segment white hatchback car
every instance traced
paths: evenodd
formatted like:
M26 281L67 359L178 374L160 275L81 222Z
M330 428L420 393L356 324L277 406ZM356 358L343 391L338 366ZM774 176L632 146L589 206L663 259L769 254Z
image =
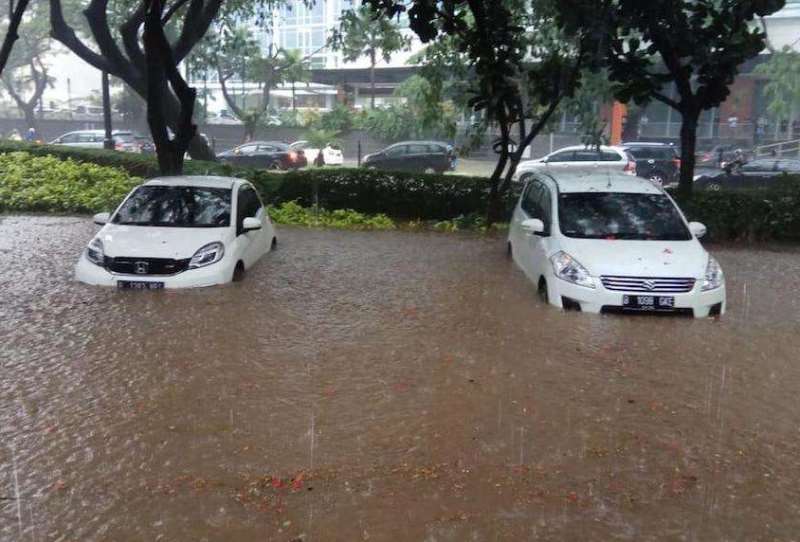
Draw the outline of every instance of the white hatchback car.
M698 240L706 231L705 225L695 222L689 223L667 193L649 181L623 175L601 174L554 174L538 173L526 185L514 211L508 238L508 248L518 266L536 284L544 300L557 307L588 312L672 312L702 317L723 315L726 308L725 280L719 264L707 253Z
M589 147L581 145L563 148L539 159L524 161L519 164L513 178L516 181L526 183L536 172L545 172L553 174L607 172L636 176L636 163L634 159L624 148L607 146Z
M323 159L325 165L343 165L343 156L342 149L336 145L329 143L322 149ZM288 145L291 150L303 150L309 165L313 165L319 153L319 149L311 147L309 142L305 140L301 140Z
M255 188L246 180L223 177L199 176L183 176L153 179L133 189L113 214L101 213L94 217L95 223L103 226L90 242L77 263L75 272L76 278L84 283L128 289L149 289L199 287L220 284L242 279L245 272L276 245L275 231Z

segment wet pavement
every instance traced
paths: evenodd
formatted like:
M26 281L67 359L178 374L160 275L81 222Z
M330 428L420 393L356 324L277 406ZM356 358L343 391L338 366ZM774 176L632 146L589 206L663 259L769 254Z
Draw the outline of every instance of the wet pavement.
M800 524L800 253L719 248L715 251L729 278L729 314L720 321L638 317L604 317L560 312L539 303L534 289L505 257L503 239L450 234L279 229L279 249L261 261L241 284L182 292L120 292L72 283L70 268L95 227L85 218L1 217L0 236L0 540L40 541L149 540L344 540L797 540Z

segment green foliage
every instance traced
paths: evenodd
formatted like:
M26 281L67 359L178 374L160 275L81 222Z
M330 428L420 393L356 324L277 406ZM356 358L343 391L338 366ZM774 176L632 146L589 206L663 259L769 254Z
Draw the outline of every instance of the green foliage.
M115 207L134 186L140 183L142 179L130 175L122 169L102 166L90 163L80 163L69 159L61 160L53 156L36 156L23 152L0 154L0 211L42 211L64 213L94 212Z
M370 60L371 66L375 65L379 57L388 63L394 53L406 49L409 45L408 41L401 32L398 24L391 19L373 10L368 5L363 5L356 9L343 12L341 19L340 28L334 35L333 48L341 51L345 60L349 62L355 61L366 55Z
M793 111L800 111L800 53L787 46L783 50L772 53L768 61L758 66L755 70L757 74L765 76L767 80L764 85L763 90L764 95L767 100L767 111L777 122L786 121L791 125Z
M339 209L331 211L324 209L317 209L300 206L297 202L292 201L273 207L269 207L269 216L275 223L285 225L294 225L316 227L327 227L343 229L372 230L381 230L394 229L396 226L394 221L384 214L367 215L350 209Z
M333 109L322 114L318 123L319 128L340 133L347 133L353 128L354 118L354 113L347 107L338 103Z
M426 175L347 168L302 170L285 173L237 168L215 163L187 161L185 173L234 176L247 179L254 183L267 203L273 206L272 215L278 223L371 229L395 228L395 220L410 220L418 224L432 220L434 229L445 231L487 229L483 214L487 204L490 179L449 175ZM111 210L141 178L158 176L158 166L152 158L120 152L40 146L3 142L0 146L0 211L93 212ZM711 241L755 241L770 240L800 242L800 177L786 177L774 189L709 192L699 192L680 202L689 219L706 223ZM504 197L504 220L508 218L518 195L513 190ZM313 210L315 202L319 203L319 214ZM25 147L32 152L20 152Z

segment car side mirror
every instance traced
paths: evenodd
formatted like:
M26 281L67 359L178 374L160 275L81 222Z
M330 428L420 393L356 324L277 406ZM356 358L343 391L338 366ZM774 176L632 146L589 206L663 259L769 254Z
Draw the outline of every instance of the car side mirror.
M706 235L707 231L707 227L703 223L697 222L689 222L689 228L691 232L695 237L699 239Z
M93 222L98 225L104 225L109 222L110 218L110 213L106 212L102 212L94 215L93 218Z
M262 221L257 218L253 217L248 217L244 219L242 228L244 232L258 230L262 228Z
M521 224L521 227L526 234L531 235L540 234L545 232L545 226L542 220L536 218L524 220Z

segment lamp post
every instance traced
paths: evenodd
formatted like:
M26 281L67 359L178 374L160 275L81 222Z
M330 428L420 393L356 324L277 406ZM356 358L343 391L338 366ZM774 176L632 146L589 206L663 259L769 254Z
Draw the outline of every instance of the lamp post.
M105 133L104 144L104 148L110 150L114 149L114 143L112 137L112 125L110 100L109 77L108 72L102 71L102 101Z

